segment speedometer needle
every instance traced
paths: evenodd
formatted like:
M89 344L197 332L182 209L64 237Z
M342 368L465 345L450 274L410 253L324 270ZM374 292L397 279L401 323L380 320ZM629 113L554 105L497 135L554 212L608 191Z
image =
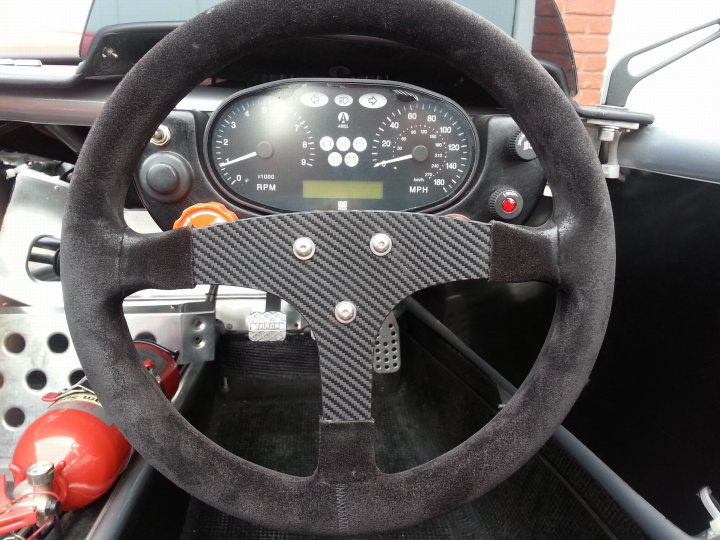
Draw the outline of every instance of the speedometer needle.
M224 167L232 164L246 160L257 156L259 154L256 152L252 152L234 159L233 160L229 160L219 164L220 167Z
M406 160L412 159L413 155L412 154L408 154L403 156L387 160L382 161L374 164L374 168L375 167L383 166L388 164Z
M413 159L418 162L423 162L429 157L429 152L426 146L422 145L416 145L413 149L411 154L406 155L391 159L378 162L374 164L374 168L375 167L383 166L392 163Z

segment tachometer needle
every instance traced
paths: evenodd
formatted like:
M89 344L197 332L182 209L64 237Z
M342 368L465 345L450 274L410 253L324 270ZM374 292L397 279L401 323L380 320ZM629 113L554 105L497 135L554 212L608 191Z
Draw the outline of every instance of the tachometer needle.
M387 160L381 161L379 162L374 164L374 168L375 167L383 166L388 164L406 160L412 159L413 155L412 154L408 154L403 156Z
M256 152L252 152L245 155L239 157L232 160L230 160L217 164L221 167L224 167L232 164L246 160L257 156L259 154Z

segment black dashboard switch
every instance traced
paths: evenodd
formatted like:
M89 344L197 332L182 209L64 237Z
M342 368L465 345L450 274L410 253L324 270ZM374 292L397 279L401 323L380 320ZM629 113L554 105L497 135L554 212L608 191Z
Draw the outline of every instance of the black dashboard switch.
M139 181L143 191L155 199L162 202L175 202L186 196L192 184L193 173L189 164L183 157L171 152L156 152L148 157L142 164L139 173Z
M524 133L520 131L516 131L508 140L508 152L513 159L525 161L533 161L537 156L531 144Z
M166 163L156 163L149 168L146 173L147 183L151 190L164 195L172 193L178 188L179 184L178 172L172 166Z

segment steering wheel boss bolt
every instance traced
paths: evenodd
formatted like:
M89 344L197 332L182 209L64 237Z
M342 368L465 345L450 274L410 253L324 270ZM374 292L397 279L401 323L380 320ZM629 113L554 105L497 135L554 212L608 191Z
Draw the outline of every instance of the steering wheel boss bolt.
M293 251L296 257L301 260L307 260L311 258L315 252L315 245L311 238L305 237L301 237L296 239L293 245Z
M373 236L370 241L370 248L373 254L379 256L383 256L388 254L391 250L392 246L392 242L389 236L383 233L378 233Z
M352 302L346 301L341 301L336 305L335 310L335 316L338 321L343 324L348 324L354 321L357 314L357 310L355 306Z

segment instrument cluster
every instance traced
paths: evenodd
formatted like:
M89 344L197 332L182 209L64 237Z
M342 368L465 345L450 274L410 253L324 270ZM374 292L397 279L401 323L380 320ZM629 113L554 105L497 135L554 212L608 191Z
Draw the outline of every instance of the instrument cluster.
M204 140L205 162L209 178L225 196L243 206L277 211L373 209L378 210L415 210L436 208L460 194L475 170L478 159L478 136L471 120L459 106L446 98L409 85L381 82L293 80L273 83L234 94L219 107L208 122Z
M162 228L172 228L191 208L220 205L240 219L279 212L335 210L421 211L483 221L494 219L524 223L533 212L545 186L543 169L532 147L512 117L495 106L470 109L472 119L457 103L433 92L402 83L370 80L322 79L288 79L240 91L222 87L210 88L204 101L181 103L167 116L141 154L135 176L138 199Z

